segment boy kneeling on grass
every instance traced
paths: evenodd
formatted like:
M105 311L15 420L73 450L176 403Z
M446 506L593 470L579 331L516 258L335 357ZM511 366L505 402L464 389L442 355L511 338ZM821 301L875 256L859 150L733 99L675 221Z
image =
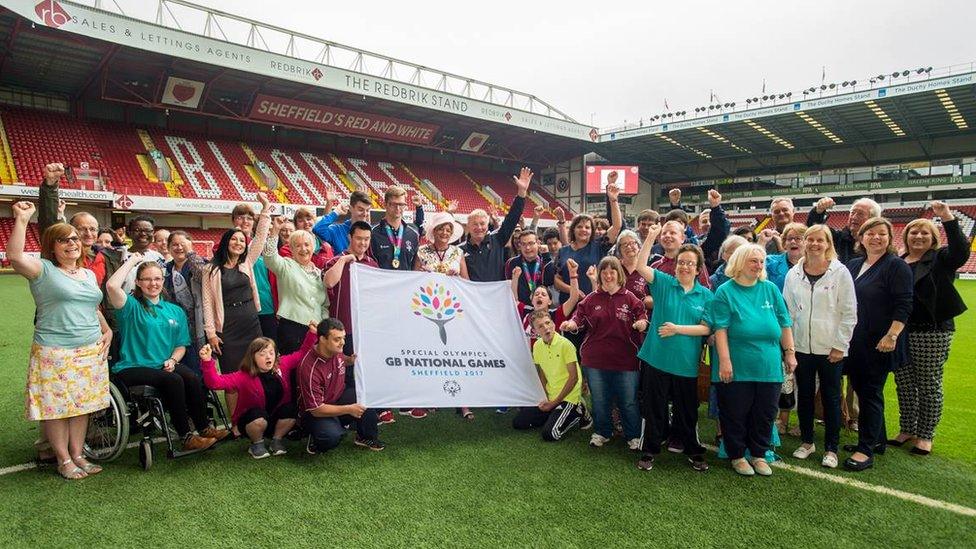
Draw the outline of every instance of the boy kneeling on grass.
M385 446L378 438L378 420L376 411L368 409L357 401L354 385L346 387L346 369L355 363L355 355L347 356L342 353L346 335L343 323L336 318L326 318L317 325L317 344L304 354L298 367L297 381L299 390L300 423L305 432L309 433L307 452L312 455L330 450L338 446L346 430L344 425L355 424L357 435L354 441L356 445L375 451L383 450Z
M551 442L560 440L573 428L583 422L582 430L592 426L592 420L581 398L581 376L575 348L571 342L556 331L556 327L547 310L541 309L533 312L531 316L531 324L538 337L533 348L533 359L546 392L547 400L540 402L537 407L521 409L513 421L513 428L518 429L530 429L542 427L541 433L543 440Z

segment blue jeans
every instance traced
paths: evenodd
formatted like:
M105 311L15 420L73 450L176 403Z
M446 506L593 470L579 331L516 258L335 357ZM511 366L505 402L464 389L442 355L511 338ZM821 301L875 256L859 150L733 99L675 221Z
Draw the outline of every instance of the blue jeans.
M629 440L640 437L640 415L637 402L639 379L639 371L615 371L584 367L583 371L591 394L592 404L592 414L595 432L607 438L611 437L613 432L611 416L611 406L615 402L620 412L625 438Z

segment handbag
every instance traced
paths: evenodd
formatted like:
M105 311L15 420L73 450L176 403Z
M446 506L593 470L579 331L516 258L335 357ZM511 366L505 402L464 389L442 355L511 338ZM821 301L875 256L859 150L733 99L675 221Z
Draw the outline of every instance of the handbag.
M710 393L711 381L711 366L706 359L708 350L708 346L703 346L702 352L699 360L697 380L697 396L699 402L708 402Z

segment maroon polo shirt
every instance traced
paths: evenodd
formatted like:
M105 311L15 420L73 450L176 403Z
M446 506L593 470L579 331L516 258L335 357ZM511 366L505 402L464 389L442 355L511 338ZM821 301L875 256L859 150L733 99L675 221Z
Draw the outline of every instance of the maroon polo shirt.
M635 371L638 367L637 352L640 346L640 334L632 328L633 323L641 319L647 319L647 314L642 302L631 292L623 288L612 294L599 290L590 294L579 303L571 319L579 326L586 328L587 332L580 349L582 365L586 367L608 370L625 371Z
M297 378L300 409L304 411L312 410L324 404L335 404L342 394L345 388L346 367L344 357L341 353L329 358L321 357L313 347L303 357L297 369Z
M330 305L329 309L331 317L336 318L344 324L347 336L352 334L349 268L351 263L347 263L343 268L340 280L336 285L328 290ZM356 262L373 267L378 267L377 262L367 254L360 260L355 260ZM325 270L330 269L344 255L352 255L347 251L331 259L326 265Z

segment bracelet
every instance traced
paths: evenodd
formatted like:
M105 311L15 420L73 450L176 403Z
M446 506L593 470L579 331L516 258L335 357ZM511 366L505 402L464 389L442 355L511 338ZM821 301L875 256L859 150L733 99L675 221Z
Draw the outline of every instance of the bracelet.
M795 353L795 349L793 348L785 348L781 351L783 351L783 353Z
M580 277L576 276L569 276L570 280L576 280Z

